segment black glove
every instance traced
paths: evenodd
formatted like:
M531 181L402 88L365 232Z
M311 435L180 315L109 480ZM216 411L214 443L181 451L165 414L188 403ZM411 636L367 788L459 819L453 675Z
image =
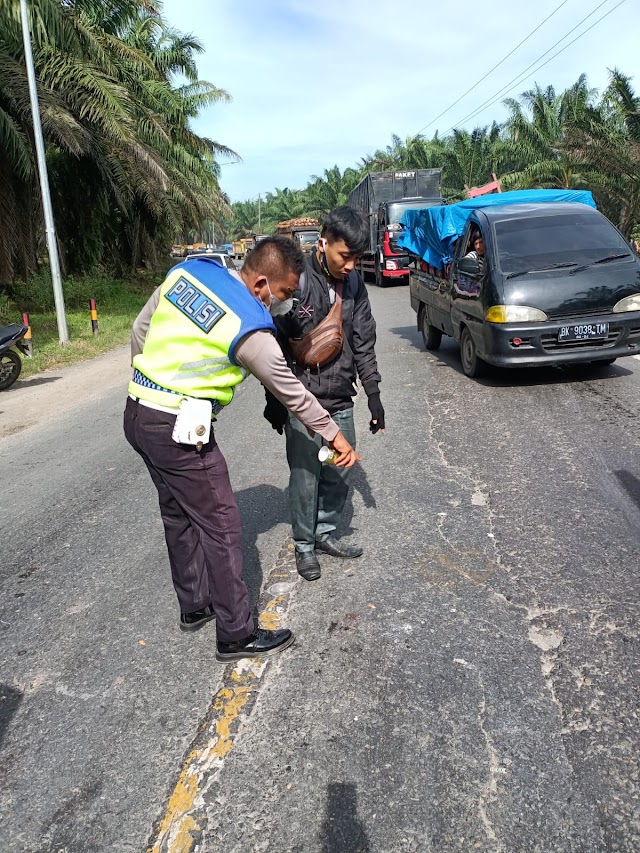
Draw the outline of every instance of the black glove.
M269 392L265 390L266 401L266 405L263 413L265 418L268 420L274 430L276 430L279 434L283 434L285 424L288 419L288 412L285 406L274 396Z
M379 391L368 395L368 404L372 418L369 424L370 431L374 434L380 430L385 430L385 413L381 401Z

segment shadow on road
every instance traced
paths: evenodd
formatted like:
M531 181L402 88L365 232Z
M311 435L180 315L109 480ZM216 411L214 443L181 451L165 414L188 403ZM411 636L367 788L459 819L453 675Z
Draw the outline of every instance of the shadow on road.
M368 508L377 508L376 501L368 481L365 471L359 464L352 469L350 481L350 488L346 504L338 523L337 532L338 536L347 536L354 532L352 524L354 515L353 502L353 496L356 491L361 494L364 504Z
M397 336L402 338L412 344L418 349L423 349L422 341L420 333L415 325L399 327L390 328L389 331Z
M262 587L264 574L258 546L258 537L281 523L287 524L287 533L290 533L290 516L288 496L288 489L281 489L269 484L260 484L235 493L242 520L242 542L244 562L244 578L248 588L252 605L258 600ZM364 470L359 465L352 471L351 486L346 505L340 519L338 530L338 535L348 535L353 532L352 523L354 513L352 495L356 490L361 494L366 507L375 508L376 502Z
M593 378L610 380L617 379L630 375L633 371L622 366L622 359L611 365L604 365L597 362L562 366L549 366L530 368L500 368L487 365L487 375L470 381L488 387L503 387L571 384ZM451 338L443 337L441 349L425 352L420 333L412 326L390 328L393 333L414 345L418 349L423 350L425 356L436 366L448 366L463 375L458 345Z
M614 473L621 485L637 506L640 508L640 480L630 472L624 469L615 471Z
M263 581L263 573L257 541L260 535L267 532L280 523L290 524L287 492L275 486L267 484L260 484L235 493L242 520L242 543L244 559L244 578L248 588L252 605L256 602L260 594Z
M53 376L49 377L41 377L28 380L19 380L10 388L4 393L8 393L18 391L23 388L36 386L51 383L59 380L63 378L62 376Z
M105 849L101 846L105 833L105 821L102 813L104 781L98 776L93 776L74 788L71 793L58 807L44 825L42 835L42 844L35 853L59 853L84 850L94 850Z
M0 746L1 746L10 725L12 719L17 712L23 697L23 693L19 690L8 685L0 682Z
M325 814L320 833L321 853L370 853L371 849L369 839L364 826L358 817L357 810L357 793L354 783L329 783L328 788Z

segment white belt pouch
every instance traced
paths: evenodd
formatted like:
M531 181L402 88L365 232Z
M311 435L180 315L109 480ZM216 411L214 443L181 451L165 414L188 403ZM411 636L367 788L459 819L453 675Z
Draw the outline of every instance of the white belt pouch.
M212 401L193 398L182 398L174 426L172 437L175 442L200 447L210 441L212 411Z

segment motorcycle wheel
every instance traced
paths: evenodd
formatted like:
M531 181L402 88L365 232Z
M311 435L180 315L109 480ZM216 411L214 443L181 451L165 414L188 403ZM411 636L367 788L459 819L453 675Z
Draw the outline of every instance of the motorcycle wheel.
M8 350L0 355L0 390L4 390L10 387L18 378L22 369L22 362L20 356L12 350Z

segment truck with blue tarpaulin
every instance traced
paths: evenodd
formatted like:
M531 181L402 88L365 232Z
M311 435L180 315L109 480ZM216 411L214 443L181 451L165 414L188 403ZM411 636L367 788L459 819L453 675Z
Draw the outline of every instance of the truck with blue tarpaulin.
M622 356L640 354L640 259L614 225L597 210L591 192L576 190L526 190L482 196L446 206L405 211L398 242L415 260L410 275L410 297L426 349L438 350L444 333L459 342L463 372L469 377L479 376L488 364L504 367L527 367L591 362L604 367Z

